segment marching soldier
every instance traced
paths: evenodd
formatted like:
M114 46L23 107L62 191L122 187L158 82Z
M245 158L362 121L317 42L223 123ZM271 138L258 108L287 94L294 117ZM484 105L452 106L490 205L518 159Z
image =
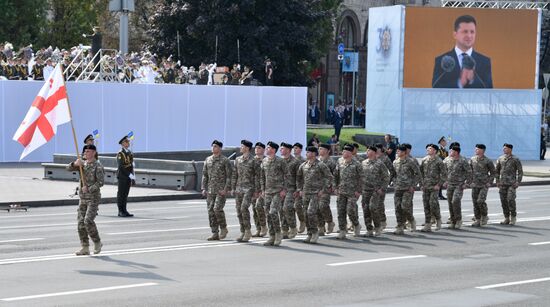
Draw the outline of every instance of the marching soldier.
M325 236L325 230L328 235L334 231L335 224L333 221L333 217L332 212L330 206L330 193L325 193L320 197L319 204L319 236ZM331 145L327 144L320 144L319 151L319 160L327 166L333 177L336 166L336 163L330 156ZM333 190L334 187L332 186L333 180L330 183L330 190ZM325 222L327 225L326 230L325 227Z
M259 166L250 153L253 143L247 140L242 140L240 151L243 154L235 160L235 165L234 170L232 173L232 195L236 195L236 209L240 227L241 235L235 240L239 242L248 242L252 236L251 231L250 217L249 208L252 202L253 197L257 198L259 191L259 180L257 180L257 176L259 176Z
M78 232L81 245L81 249L75 253L77 256L90 254L89 245L89 238L91 238L94 244L94 254L99 254L103 246L95 223L94 221L97 215L98 207L101 197L100 189L104 183L104 169L100 162L95 159L96 147L93 145L84 145L84 151L86 160L78 159L67 166L67 170L72 171L78 171L82 166L83 178L80 183L81 187L79 191L80 200L78 210Z
M131 185L135 185L135 178L133 157L133 153L129 150L130 142L128 136L124 136L119 142L121 146L121 150L117 153L117 172L118 188L117 195L118 217L133 217L133 214L130 214L127 210L127 200L129 192Z
M448 151L446 150L447 142L444 136L443 136L438 140L439 149L437 153L437 154L440 158L442 161L446 158L448 157ZM439 193L439 200L446 200L448 199L444 197L442 188L440 188Z
M383 215L382 212L384 209L382 203L382 198L389 183L390 175L388 170L382 161L377 160L377 148L374 146L369 146L367 150L367 158L362 162L362 166L364 174L364 181L362 197L362 205L365 223L367 230L367 236L379 236L382 232L382 226L381 224Z
M350 219L354 227L354 234L356 237L360 236L360 231L361 227L358 220L357 205L357 200L361 193L364 178L361 164L357 160L353 159L352 151L354 150L352 145L346 144L343 149L342 156L338 161L334 174L334 181L335 193L337 196L337 203L339 234L336 239L346 239L347 216Z
M256 198L253 198L253 217L255 224L257 232L252 237L264 237L267 233L267 226L266 213L264 209L264 197L259 193ZM258 142L255 145L255 156L254 158L259 170L261 168L261 164L264 158L265 144ZM259 179L260 174L255 177L259 183Z
M270 237L268 241L264 243L264 246L279 246L282 240L280 214L282 201L287 193L287 173L288 175L287 165L282 158L276 156L276 153L279 147L276 143L269 141L266 149L267 157L262 161L261 168L260 182L262 191L262 195L264 198L264 206L265 210L268 215L268 224Z
M512 144L505 143L503 146L503 155L497 160L496 167L496 181L499 191L504 217L505 219L500 223L504 225L515 225L517 212L516 209L516 190L521 182L522 181L523 173L522 165L518 157L512 154L513 146Z
M440 230L442 222L441 219L440 208L438 200L438 193L447 179L446 168L442 161L437 154L438 146L434 144L429 144L426 146L427 156L422 159L420 168L422 183L422 189L423 193L422 197L423 201L425 217L425 223L421 231L426 232L431 232L432 218L434 218L436 222L436 226L435 230Z
M414 191L420 179L419 169L412 159L407 156L407 147L402 144L397 147L397 155L398 157L393 163L396 172L396 176L394 180L395 193L394 198L395 211L397 222L397 226L394 232L395 234L400 235L404 234L405 223L409 221L411 225L411 231L416 231L416 223L413 214L412 200Z
M447 189L447 198L449 209L451 222L449 226L450 229L461 229L462 224L461 201L464 189L470 184L472 175L471 167L466 159L460 155L461 147L455 145L450 148L449 156L444 161L447 172L447 179L444 185Z
M306 227L305 220L306 213L304 209L302 198L298 192L295 197L294 203L295 211L299 221L298 233L303 233ZM301 154L304 146L300 143L295 143L293 146L293 153L294 157L298 162L298 167L305 161Z
M291 155L292 145L284 142L281 142L281 155L282 159L286 164L286 168L288 173L286 177L287 195L283 198L284 200L281 218L282 223L283 237L285 239L293 239L297 235L296 222L296 204L295 202L299 196L299 192L296 191L296 174L301 162Z
M489 187L490 187L493 182L495 175L495 167L492 160L485 156L486 145L482 144L477 144L475 150L475 156L472 157L469 162L472 169L473 176L471 185L472 189L472 199L474 207L474 214L475 220L472 226L479 227L488 223L488 212L486 200Z
M318 149L313 146L308 146L306 149L306 154L307 160L303 163L300 166L297 173L297 188L302 197L304 205L304 211L307 212L305 221L307 226L307 237L304 242L313 244L317 243L319 236L318 228L319 222L318 218L319 212L319 199L324 194L329 194L329 188L333 179L330 171L328 167L317 159Z
M384 145L380 143L375 145L377 148L377 159L383 162L390 174L389 184L388 185L392 183L396 175L395 170L393 166L393 163L388 156L385 149ZM384 193L381 197L381 203L382 209L381 207L382 217L381 224L382 230L386 228L387 224L387 220L385 212L385 199L386 195L387 187L384 188Z
M206 240L211 241L224 239L228 233L224 209L226 201L226 195L231 187L231 175L232 169L229 159L221 154L223 143L215 139L212 143L212 155L206 158L203 168L202 187L202 194L207 197L207 208L212 235Z
M358 154L359 148L359 144L357 143L353 143L354 150L353 151L353 155L354 159L361 163L366 159L364 157Z
M94 142L95 142L94 138L92 134L88 134L84 140L84 145L95 145ZM95 158L97 161L98 159L98 154L96 149ZM85 159L84 154L84 149L83 147L82 155L83 159Z

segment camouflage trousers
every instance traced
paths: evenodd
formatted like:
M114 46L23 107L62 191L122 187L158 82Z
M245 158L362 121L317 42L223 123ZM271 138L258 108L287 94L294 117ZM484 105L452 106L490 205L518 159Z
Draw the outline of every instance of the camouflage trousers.
M305 221L307 229L307 234L313 234L318 232L319 218L318 220L319 208L319 197L317 193L308 193L303 196L302 201L303 199L304 210L306 213L305 217Z
M287 231L291 228L296 228L296 199L293 194L296 191L292 190L288 190L283 202L282 210L280 218L282 225L282 230Z
M273 193L265 194L265 198L264 207L267 214L267 222L269 230L269 235L274 236L276 232L281 232L281 222L280 217L282 200L280 195L277 191L277 193Z
M333 221L333 217L332 212L330 206L330 194L326 193L321 196L319 200L319 209L318 218L319 224L318 222L319 227L324 227L325 223L332 223Z
M447 186L447 198L449 209L451 222L454 224L455 223L462 220L461 206L461 202L463 195L463 188L458 186Z
M303 223L304 222L305 222L307 211L307 209L306 211L303 204L303 200L301 196L298 196L294 201L295 207L295 211L299 221Z
M365 223L367 230L374 230L375 228L379 228L382 221L382 213L384 210L382 203L382 195L378 193L374 190L365 190L362 194L362 206L364 218Z
M501 201L501 204L505 218L509 217L510 216L515 217L517 213L516 210L516 190L517 189L512 186L508 185L504 186L504 185L499 188L499 193Z
M386 222L387 220L387 218L385 212L385 203L386 193L386 189L384 189L384 193L381 197L381 214L382 212L381 222Z
M408 190L395 190L394 199L395 213L398 227L404 227L406 222L409 221L411 222L414 221L412 201L413 197L413 193Z
M427 224L431 223L432 218L439 220L441 219L440 206L438 199L439 197L439 190L435 191L433 187L428 188L424 188L422 196L425 216L425 223Z
M266 215L264 208L264 198L261 196L254 200L253 198L253 217L255 225L257 230L260 230L261 226L267 226Z
M224 208L226 201L226 196L223 196L216 193L208 193L207 198L207 207L209 220L209 224L211 228L212 233L218 233L220 228L226 228L227 226L225 215Z
M352 223L355 226L359 225L358 216L357 198L353 195L351 196L349 195L339 194L337 200L337 208L338 222L339 230L344 231L347 229L347 218L348 216Z
M94 221L97 215L98 208L100 197L97 197L92 199L80 199L78 210L77 221L78 221L77 225L79 237L82 246L89 246L89 238L91 238L93 242L99 242L100 239L96 225Z
M474 215L476 220L480 220L483 217L487 217L488 213L487 205L486 200L488 192L488 188L486 186L484 187L476 187L472 188L472 198L474 211Z
M251 230L250 216L249 207L251 206L252 202L253 190L248 190L250 191L240 193L236 193L236 197L235 198L236 202L236 206L237 216L239 221L241 234L247 230Z

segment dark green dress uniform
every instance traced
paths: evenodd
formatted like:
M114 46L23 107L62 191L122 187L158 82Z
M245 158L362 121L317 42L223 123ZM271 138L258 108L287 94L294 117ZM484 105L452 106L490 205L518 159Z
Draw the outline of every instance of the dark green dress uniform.
M32 75L34 80L44 80L43 71L44 65L40 64L35 64L33 67L32 71Z
M134 216L127 211L127 200L130 188L134 180L133 155L131 151L127 149L122 148L117 155L117 170L118 188L117 195L118 217L131 217ZM123 141L127 140L127 135L119 141L121 145Z

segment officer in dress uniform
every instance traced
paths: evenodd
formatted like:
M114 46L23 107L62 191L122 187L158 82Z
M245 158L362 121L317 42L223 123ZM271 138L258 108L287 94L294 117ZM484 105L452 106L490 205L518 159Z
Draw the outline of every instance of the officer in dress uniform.
M119 142L122 147L117 156L117 161L118 169L117 167L118 190L117 195L118 217L133 217L133 214L130 214L127 210L127 200L129 192L131 185L135 185L135 178L133 158L133 153L128 149L130 144L129 138L125 135Z

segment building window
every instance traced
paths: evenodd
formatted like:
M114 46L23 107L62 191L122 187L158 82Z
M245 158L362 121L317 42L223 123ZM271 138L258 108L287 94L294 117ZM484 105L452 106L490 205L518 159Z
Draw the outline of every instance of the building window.
M355 38L355 26L352 19L349 17L345 17L343 21L342 22L340 29L340 38L341 42L343 42L347 49L348 48L352 48L356 45Z

